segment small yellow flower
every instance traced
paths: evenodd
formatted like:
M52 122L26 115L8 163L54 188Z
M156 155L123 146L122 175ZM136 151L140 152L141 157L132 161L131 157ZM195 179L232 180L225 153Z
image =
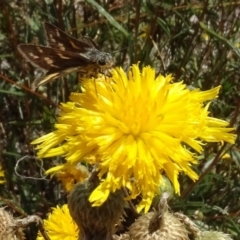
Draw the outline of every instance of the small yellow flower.
M32 144L38 144L38 157L42 158L63 155L68 163L73 164L84 161L92 165L96 165L100 173L99 176L102 180L99 186L95 189L90 197L90 201L96 206L101 205L108 197L109 193L125 186L131 193L130 198L134 198L141 194L142 200L138 206L138 212L143 209L147 212L155 195L159 190L159 183L163 182L163 175L164 171L173 184L176 194L180 192L178 176L182 171L195 181L199 176L191 169L191 165L197 163L196 153L200 154L203 150L202 146L204 142L214 142L225 141L233 144L236 136L230 132L235 129L227 127L229 123L209 116L209 109L210 102L204 103L217 97L220 86L207 91L189 90L183 82L171 83L171 74L165 77L161 75L155 77L155 70L150 67L144 67L141 73L138 65L133 65L128 75L120 68L113 69L111 78L105 76L94 81L88 80L83 82L82 93L73 93L70 98L71 102L63 103L61 107L62 112L55 127L55 131L35 140ZM104 77L107 81L101 81Z
M148 35L150 34L150 29L151 31L150 25L141 25L140 30L140 36L139 34L140 39L145 40Z
M4 172L1 166L0 167L0 184L6 183L5 182L5 177Z
M58 171L57 172L56 177L61 181L63 186L66 191L71 191L75 184L79 182L81 182L89 176L89 173L86 167L85 166L80 164L81 163L76 164L66 163L66 164L59 166L57 166L51 169L54 172Z
M47 234L51 240L60 240L58 239L67 240L78 240L78 229L77 225L73 221L70 215L69 210L67 204L66 204L61 207L57 206L57 207L53 209L52 213L49 214L48 219L44 219L44 227L47 233ZM39 232L39 234L37 238L37 240L44 240L44 239Z
M201 40L207 42L210 40L210 36L205 32L201 34Z

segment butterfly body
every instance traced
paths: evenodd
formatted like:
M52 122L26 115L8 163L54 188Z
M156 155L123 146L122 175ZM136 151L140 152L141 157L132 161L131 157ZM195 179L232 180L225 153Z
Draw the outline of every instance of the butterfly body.
M32 88L35 88L41 85L51 81L61 76L74 72L79 72L85 75L94 76L99 72L103 72L109 69L113 66L114 60L111 54L105 52L101 52L98 48L95 42L91 39L87 37L82 37L78 40L68 35L58 28L53 25L49 23L45 23L45 28L46 34L48 41L49 46L47 47L30 44L21 44L17 47L22 56L28 61L35 67L39 68L45 71L45 75L40 78L35 80L32 85Z

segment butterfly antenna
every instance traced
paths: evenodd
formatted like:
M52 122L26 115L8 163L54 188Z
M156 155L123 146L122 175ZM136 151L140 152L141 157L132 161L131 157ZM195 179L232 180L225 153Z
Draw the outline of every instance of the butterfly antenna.
M112 52L113 54L118 52L122 52L121 51L129 48L130 47L125 47L120 49L119 49ZM138 44L133 44L133 46L136 46Z
M129 47L124 47L126 48L122 48L118 50L113 51L113 55L114 54L118 52L122 52L120 51L127 49Z

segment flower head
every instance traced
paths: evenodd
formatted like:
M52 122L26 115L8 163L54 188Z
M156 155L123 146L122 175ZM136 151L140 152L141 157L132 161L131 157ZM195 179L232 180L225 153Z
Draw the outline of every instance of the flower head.
M5 182L4 176L5 178L4 172L1 166L0 167L0 184L6 183Z
M164 171L173 184L176 193L181 192L177 176L182 172L188 175L191 179L196 180L198 176L190 167L197 162L195 154L203 151L202 145L204 141L209 142L225 141L231 143L235 142L235 135L230 133L234 128L227 128L228 122L211 117L208 110L210 103L203 103L217 97L220 87L215 88L208 91L190 90L181 82L171 83L171 74L165 77L161 75L155 77L155 70L150 67L144 67L141 73L138 65L133 65L127 76L121 68L113 69L111 78L104 76L94 81L88 80L83 82L82 93L72 93L70 102L62 104L61 108L62 112L55 127L55 131L39 138L32 143L37 145L39 158L63 155L68 163L75 163L84 161L92 165L96 165L99 171L99 176L102 180L100 184L92 193L90 200L95 206L100 205L105 201L110 193L122 187L126 187L131 193L130 197L134 198L141 193L142 200L138 206L138 211L145 209L146 213L150 207L153 198L158 191L163 180L162 175Z
M49 174L52 170L54 172L58 171L57 172L56 176L58 180L60 180L65 190L69 192L70 191L71 191L75 184L79 182L81 182L89 176L89 174L88 170L85 166L80 164L81 163L76 164L66 163L66 164L52 168L51 167L51 171L49 171ZM58 170L59 168L59 172Z
M48 219L44 219L44 227L48 235L51 240L57 240L61 239L66 240L77 240L78 238L78 228L76 224L73 221L69 213L69 210L67 204L66 204L61 207L57 206L57 207L53 209L52 213L49 214ZM44 238L39 234L37 240L43 240Z

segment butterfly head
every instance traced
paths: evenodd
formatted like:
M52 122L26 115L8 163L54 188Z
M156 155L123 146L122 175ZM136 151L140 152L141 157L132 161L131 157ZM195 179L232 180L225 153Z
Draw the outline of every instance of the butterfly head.
M99 54L97 61L97 63L99 67L101 70L105 70L110 68L112 67L114 63L114 59L111 54L103 52L100 53L102 54Z

